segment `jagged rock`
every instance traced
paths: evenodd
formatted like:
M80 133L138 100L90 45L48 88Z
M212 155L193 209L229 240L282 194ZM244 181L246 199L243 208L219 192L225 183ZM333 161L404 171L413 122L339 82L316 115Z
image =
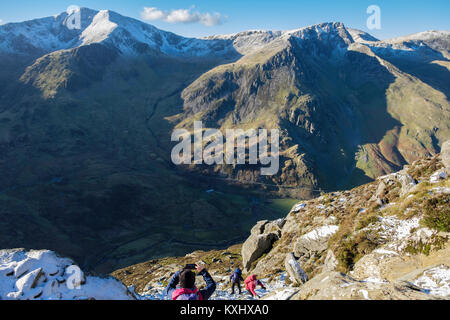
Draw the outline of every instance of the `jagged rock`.
M278 238L276 234L269 233L267 234L262 234L256 235L252 234L245 242L242 247L242 260L244 267L245 271L249 271L253 262L259 258L265 253L270 250L274 241Z
M338 262L332 250L328 250L327 256L326 256L322 270L322 272L336 271L337 265L338 267Z
M264 220L262 221L258 221L255 226L251 229L251 234L254 235L258 235L263 234L266 226L269 222L268 220Z
M14 276L17 278L19 278L26 274L30 269L33 266L34 262L33 260L24 260L17 264L17 265L14 270Z
M328 241L333 234L338 230L338 226L322 226L298 238L294 245L294 252L295 256L299 257L303 256L310 257L316 254L318 254L324 251L328 248Z
M274 222L279 229L282 229L286 223L286 219L285 218L281 218L279 219L274 221Z
M281 237L282 233L282 229L286 222L286 219L277 219L279 220L271 221L265 220L257 222L257 223L251 230L251 234L249 238L244 242L242 249L242 257L244 268L247 272L251 266L251 264L271 249L274 242Z
M286 222L286 220L284 219L277 219L279 220L272 221L265 225L264 233L272 233L276 234L278 238L281 237L282 233L282 229Z
M401 173L403 174L399 174L397 179L401 184L402 188L401 186L400 196L403 196L407 194L416 186L416 182L414 180L410 175L406 173Z
M379 200L378 201L379 204L384 204L384 197L386 190L391 188L397 183L401 184L400 196L403 196L409 193L416 186L416 182L407 172L407 168L403 169L403 170L377 178L378 181L380 181L375 194L372 196L371 201Z
M281 231L286 222L286 219L282 218L274 221L271 221L265 220L257 222L255 226L251 229L251 234L253 235L257 235L267 233L275 233L279 235L277 236L281 236Z
M81 299L93 297L93 298L106 300L113 299L123 300L136 299L136 297L118 280L112 277L104 278L83 275L79 280L73 276L73 272L64 272L68 266L73 266L73 262L69 259L59 257L54 252L47 250L38 250L24 251L24 249L12 249L8 250L0 250L0 270L7 270L7 274L13 270L17 271L18 278L0 272L0 299L62 299L66 300ZM69 287L68 283L74 284L74 288L78 283L81 287L77 289Z
M384 196L385 191L386 187L386 184L382 181L381 181L378 186L377 189L375 196L377 198L382 199Z
M448 172L450 175L450 140L444 142L441 149L441 156L442 162L447 170L447 174Z
M295 257L293 253L288 253L286 256L285 263L285 267L288 274L292 282L299 284L302 284L308 281L308 277L307 275L301 267Z
M43 273L42 268L38 268L38 269L32 271L21 277L16 283L16 287L19 292L25 293L31 289L34 289L40 279L44 274Z
M327 249L327 247L328 239L324 238L320 238L316 240L309 239L305 238L300 238L295 242L294 247L294 251L296 256L299 257L303 256L310 257L316 253L318 253L322 252Z

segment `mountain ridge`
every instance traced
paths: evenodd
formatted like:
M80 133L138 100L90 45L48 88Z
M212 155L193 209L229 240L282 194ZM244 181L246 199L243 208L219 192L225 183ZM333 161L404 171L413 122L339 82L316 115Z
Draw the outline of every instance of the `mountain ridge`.
M106 11L87 11L83 29L59 32L66 15L20 24L18 33L11 32L17 25L0 25L0 48L10 43L19 50L13 54L0 49L0 168L2 175L0 182L0 238L9 247L39 246L69 255L86 268L104 271L163 255L180 255L193 250L201 243L208 248L246 237L249 229L258 220L279 218L293 201L316 196L322 190L332 191L356 186L396 170L420 158L438 153L443 141L449 138L450 124L447 35L432 40L408 41L393 45L380 41L367 41L369 35L347 28L341 23L325 23L284 32L270 31L252 31L206 39L189 39L160 31L150 25ZM172 163L170 134L174 128L192 129L193 120L203 120L206 129L251 128L279 129L281 147L280 172L272 177L260 177L258 165L176 167ZM50 45L61 37L66 46L78 44L85 29L85 45L49 52L30 43L25 33L51 38Z
M51 17L46 17L23 22L8 23L0 26L0 38L3 32L3 44L0 48L7 52L11 47L12 43L6 43L7 37L15 37L13 42L18 42L22 39L27 41L37 49L43 49L49 52L73 48L94 43L101 43L118 31L139 35L137 40L157 48L155 44L166 53L171 53L183 54L183 46L194 51L200 50L197 54L201 56L207 54L201 51L202 44L209 42L214 46L215 40L235 40L247 36L258 34L264 34L270 39L262 39L267 43L282 36L300 34L315 28L317 32L331 25L338 25L345 28L343 24L338 22L323 23L290 30L280 31L250 30L227 35L216 35L199 38L188 38L164 31L139 20L123 16L113 11L107 10L94 10L82 7L81 11L81 30L68 30L67 25L67 19L69 15L65 12ZM448 31L427 31L393 39L379 40L362 31L354 29L347 29L353 32L352 40L356 42L360 41L381 42L396 42L408 40L423 40L443 36L448 36ZM37 32L33 32L30 28L40 28L44 28ZM30 50L30 46L26 46L22 49ZM55 33L62 33L58 39ZM48 39L41 36L48 33ZM42 48L37 44L42 43ZM190 43L194 48L189 48ZM31 35L26 33L31 31ZM211 40L206 42L201 40ZM174 45L174 48L169 45Z

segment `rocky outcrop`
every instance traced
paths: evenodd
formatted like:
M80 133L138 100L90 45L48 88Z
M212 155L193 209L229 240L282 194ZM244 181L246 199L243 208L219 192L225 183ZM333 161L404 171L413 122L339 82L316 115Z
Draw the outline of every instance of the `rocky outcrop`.
M59 257L54 252L46 250L35 251L37 250L26 251L23 249L13 249L9 250L0 250L0 300L35 300L33 299L45 300L132 300L136 299L135 295L122 283L118 280L112 277L102 278L90 276L85 276L84 272L69 259Z
M301 257L304 256L308 258L319 254L326 250L328 246L328 241L331 236L340 228L334 224L330 226L326 225L319 228L315 229L308 233L298 238L294 245L294 252L297 257Z
M259 258L265 253L271 249L272 245L277 239L277 235L273 233L266 234L262 234L256 235L252 234L244 243L242 249L242 259L245 272L250 270L253 262L254 262Z
M362 280L369 278L374 278L392 281L406 280L407 281L414 281L414 277L423 272L438 265L443 265L450 266L450 247L448 246L440 250L432 251L428 255L422 254L413 255L392 250L380 248L371 253L361 258L355 265L352 274L353 277ZM450 280L447 284L450 285Z
M285 260L285 268L292 282L298 284L302 284L308 281L308 276L300 266L295 257L293 253L288 253Z
M251 234L249 238L245 241L242 247L242 256L243 266L245 271L249 271L251 268L253 263L272 248L272 244L281 237L282 229L285 224L286 220L284 219L279 219L274 221L270 221L266 220L260 221L251 229Z
M292 300L417 300L442 299L438 296L432 296L420 291L418 287L413 284L406 282L388 283L390 282L378 282L358 281L347 275L337 272L325 272L318 275L303 285L298 293L291 297Z
M285 220L284 218L273 221L265 220L257 222L255 226L251 229L251 234L254 235L267 234L272 233L277 234L279 238L281 235L282 229L286 222L286 218Z
M445 216L446 208L445 204L450 193L448 186L448 178L437 156L431 158L420 160L398 172L378 178L375 182L354 189L350 191L330 193L309 201L304 201L294 206L286 218L280 239L276 244L263 258L259 259L253 272L258 274L269 275L278 272L282 267L294 284L302 284L297 295L288 298L347 299L382 299L407 299L411 298L426 299L450 295L450 284L448 280L450 272L448 233L441 231L448 227ZM326 284L335 287L327 293L325 284L323 293L314 294L321 284L315 279L321 279ZM427 279L421 281L417 280L418 274L434 274L437 280ZM296 270L304 270L310 280L305 282L296 274ZM359 290L349 290L343 282ZM339 275L338 271L348 270L347 274ZM438 271L429 271L437 266L442 266ZM386 297L382 297L383 289L388 293ZM280 289L280 296L285 297L284 291ZM323 274L334 275L329 278ZM292 262L297 268L292 269Z
M377 178L379 182L376 193L370 200L377 200L381 205L386 202L385 196L388 190L391 190L396 187L400 186L399 192L400 196L404 196L408 194L416 185L416 181L407 173L407 169L402 169L404 170L387 175Z

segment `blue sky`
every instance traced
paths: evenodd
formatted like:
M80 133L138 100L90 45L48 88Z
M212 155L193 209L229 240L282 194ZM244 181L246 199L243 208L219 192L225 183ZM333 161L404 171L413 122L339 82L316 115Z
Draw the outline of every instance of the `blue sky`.
M319 1L309 0L279 0L275 1L257 0L224 0L220 1L210 0L96 0L87 1L83 0L15 0L15 1L0 1L0 19L2 23L22 21L40 17L50 16L64 11L71 5L96 9L109 9L124 15L142 20L141 14L145 7L150 8L157 8L157 12L162 20L152 20L147 22L159 28L177 33L181 35L198 37L216 34L223 34L255 29L286 30L323 22L339 21L350 27L357 28L368 32L381 39L410 34L427 30L450 30L450 0L430 0L426 1L410 0L357 0L353 1L345 0L323 0ZM366 23L368 16L366 10L369 5L378 5L381 10L381 30L368 30ZM172 23L163 20L170 20L168 16L172 11L178 9L189 9L190 23ZM202 18L208 13L214 18L214 13L218 13L217 25L212 25Z

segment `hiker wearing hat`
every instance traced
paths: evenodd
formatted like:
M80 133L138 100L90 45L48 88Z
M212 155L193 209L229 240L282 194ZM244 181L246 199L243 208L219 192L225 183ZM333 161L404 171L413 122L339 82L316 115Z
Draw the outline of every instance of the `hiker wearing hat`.
M242 276L242 272L240 268L237 268L230 277L232 292L231 290L231 294L234 294L235 292L235 286L239 287L238 288L239 294L241 294L241 281L245 281L244 280Z
M257 276L253 274L253 275L248 276L245 280L245 287L253 297L259 297L255 291L257 285L261 286L261 288L266 289L262 282L258 279L257 280Z
M202 290L198 290L195 285L195 279L196 275L191 269L185 268L181 271L175 273L166 289L166 295L169 300L207 300L211 297L214 292L216 288L216 284L212 277L207 271L203 265L196 264L195 269L203 278L206 283L206 288Z

